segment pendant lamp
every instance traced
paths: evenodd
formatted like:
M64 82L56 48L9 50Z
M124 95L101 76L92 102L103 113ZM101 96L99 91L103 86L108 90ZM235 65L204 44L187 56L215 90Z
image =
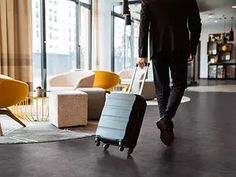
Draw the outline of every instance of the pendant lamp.
M231 17L231 29L229 33L229 41L234 41L234 37L233 24L233 19L235 18Z
M130 14L129 11L129 9L128 0L123 0L123 15L125 15L125 16Z
M126 15L125 18L125 24L126 26L131 25L131 16L129 11L129 15Z

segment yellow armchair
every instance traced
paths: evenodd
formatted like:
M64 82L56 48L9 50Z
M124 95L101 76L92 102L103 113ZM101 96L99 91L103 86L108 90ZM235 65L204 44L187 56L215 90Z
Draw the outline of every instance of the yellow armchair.
M4 75L0 75L0 114L3 114L7 115L20 124L25 127L25 124L16 117L8 108L9 107L19 103L19 102L23 100L27 97L28 93L28 85L22 81L16 80ZM1 122L0 125L0 136L2 136Z
M102 70L94 70L95 74L95 77L93 87L97 87L102 88L108 91L109 91L120 83L120 79L119 75L116 74L116 73L108 71Z

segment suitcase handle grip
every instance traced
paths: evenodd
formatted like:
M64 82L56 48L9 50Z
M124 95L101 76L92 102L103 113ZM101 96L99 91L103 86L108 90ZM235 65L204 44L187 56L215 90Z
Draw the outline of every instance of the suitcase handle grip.
M141 95L143 89L147 74L150 64L149 61L147 64L146 62L144 69L145 69L144 76L143 75L141 86L138 94ZM128 90L128 93L131 93L132 88L134 83L135 75L136 77L137 70L139 66L137 63L134 71L134 72L132 76L131 82Z

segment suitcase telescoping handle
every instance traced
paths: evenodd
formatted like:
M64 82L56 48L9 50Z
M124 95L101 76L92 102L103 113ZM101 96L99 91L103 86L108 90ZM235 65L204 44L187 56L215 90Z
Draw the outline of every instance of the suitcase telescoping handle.
M150 62L146 63L145 67L142 69L145 69L144 76L143 75L141 86L138 94L141 95L143 89L147 74L150 63L148 63ZM134 72L132 76L131 82L128 90L128 93L131 93L132 88L134 83L135 75L136 77L137 70L139 66L137 63L134 71Z

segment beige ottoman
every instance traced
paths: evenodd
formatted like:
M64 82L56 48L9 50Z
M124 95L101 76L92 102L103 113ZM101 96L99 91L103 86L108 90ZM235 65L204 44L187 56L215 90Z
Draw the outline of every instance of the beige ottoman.
M155 81L146 79L144 83L143 89L141 93L141 94L144 98L146 100L151 100L155 98L156 97L155 88L154 82ZM133 86L132 91L133 93L138 94L141 87L141 81L135 81Z
M88 96L86 93L79 91L54 91L56 92L51 92L49 95L49 122L59 128L65 127L78 126L87 125L88 115Z
M106 91L104 89L100 88L78 88L77 90L84 92L88 94L88 120L99 120L105 103L106 95Z

